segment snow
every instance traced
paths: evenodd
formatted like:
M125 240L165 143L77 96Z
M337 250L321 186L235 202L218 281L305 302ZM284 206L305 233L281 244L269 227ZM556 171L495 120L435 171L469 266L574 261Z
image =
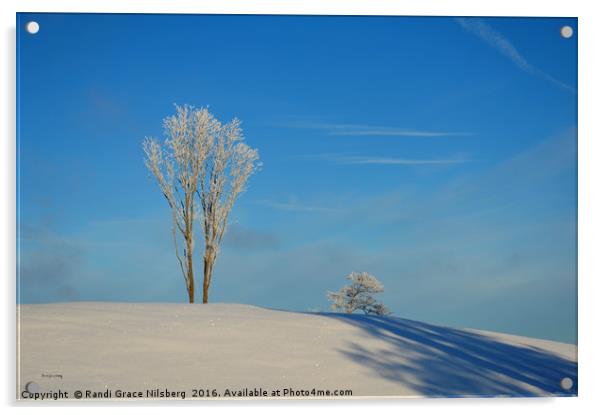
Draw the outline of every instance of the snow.
M76 390L102 393L108 391L134 392L152 390L175 392L184 391L187 399L193 398L194 390L223 395L226 388L237 397L250 397L249 392L260 389L269 393L287 388L297 391L328 390L351 390L354 396L482 396L575 395L577 390L577 349L575 345L476 330L462 330L393 317L374 317L328 313L299 313L235 304L82 303L19 305L18 382L20 394L32 380L40 392L68 391L70 400ZM572 381L572 387L567 391L560 385L566 377Z

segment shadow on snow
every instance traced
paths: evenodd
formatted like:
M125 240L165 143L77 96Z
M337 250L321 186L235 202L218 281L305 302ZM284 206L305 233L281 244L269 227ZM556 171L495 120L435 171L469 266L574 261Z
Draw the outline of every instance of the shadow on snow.
M508 344L480 334L399 318L329 313L318 313L323 316L339 319L360 328L368 335L383 340L391 346L385 350L370 350L356 343L350 343L348 349L339 350L349 358L388 379L406 385L422 395L444 397L477 396L575 396L577 392L577 363L535 347ZM561 380L566 377L573 381L573 386L568 390L561 388Z

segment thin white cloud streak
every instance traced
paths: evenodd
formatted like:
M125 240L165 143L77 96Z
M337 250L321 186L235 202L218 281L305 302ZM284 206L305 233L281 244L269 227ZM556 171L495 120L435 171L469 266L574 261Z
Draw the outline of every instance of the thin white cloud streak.
M529 74L545 80L561 88L572 92L576 92L574 87L560 81L538 68L529 63L524 56L521 55L513 44L502 35L481 19L477 18L456 18L458 24L467 31L477 36L486 43L497 50L509 59L520 69Z
M342 213L343 211L339 209L332 208L319 206L315 206L307 205L299 203L289 203L277 202L266 200L256 202L263 206L278 210L287 211L299 212L316 213Z
M432 160L408 159L374 157L350 157L337 161L341 164L369 164L392 165L409 165L442 164L455 164L468 162L465 160L442 159Z
M323 154L319 155L302 156L303 158L317 160L322 160L344 165L433 165L466 163L472 161L467 159L412 159L387 157L365 156L354 156L342 154Z
M341 124L319 123L292 123L283 125L290 128L324 130L328 135L335 136L380 136L403 137L421 137L425 138L432 137L463 136L470 136L475 134L464 132L449 132L437 131L419 130L391 127L356 124Z

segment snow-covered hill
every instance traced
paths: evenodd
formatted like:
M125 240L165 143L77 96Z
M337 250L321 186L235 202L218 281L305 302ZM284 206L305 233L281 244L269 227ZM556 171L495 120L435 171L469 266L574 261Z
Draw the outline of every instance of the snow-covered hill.
M576 395L576 346L549 341L471 330L461 330L392 317L376 317L323 313L296 313L235 304L62 303L19 306L19 398L35 396L23 392L67 392L67 398L72 400L76 391L101 398L110 392L112 398L137 396L162 398L170 395L175 398L218 397L278 396L283 397L323 397L327 394L362 396L468 396ZM43 397L50 399L58 396L50 394Z

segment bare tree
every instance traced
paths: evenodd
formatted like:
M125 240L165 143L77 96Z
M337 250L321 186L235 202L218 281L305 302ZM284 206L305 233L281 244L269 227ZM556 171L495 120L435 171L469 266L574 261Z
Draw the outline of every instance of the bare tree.
M239 119L235 119L227 124L217 124L215 138L211 156L204 161L199 193L202 207L202 215L201 222L205 238L203 293L203 303L207 303L214 265L218 254L220 245L227 226L229 215L238 196L245 190L248 179L257 169L260 165L258 152L244 143Z
M383 292L384 288L382 284L373 276L366 272L359 273L353 272L346 277L352 284L343 287L337 292L328 292L327 295L332 302L331 307L333 311L343 310L347 313L352 313L356 310L362 311L366 314L383 315L387 315L391 313L383 304L378 302L372 295Z
M244 191L248 178L259 166L257 151L248 147L244 142L239 120L235 119L227 124L222 124L205 108L198 109L188 106L176 106L176 114L163 120L166 137L163 146L155 139L149 137L144 140L143 147L146 155L145 164L156 179L172 213L172 232L176 255L185 281L190 304L194 302L195 294L195 285L193 264L194 236L194 224L196 219L200 219L205 241L203 295L203 303L208 302L208 293L214 265L222 238L226 229L229 214L239 194ZM179 240L183 240L184 254L180 255ZM200 209L197 203L197 196L200 202Z
M199 209L195 204L195 199L199 178L209 156L213 145L214 133L216 126L216 121L206 109L197 110L188 106L176 106L176 114L164 119L163 123L166 136L163 146L155 139L149 137L144 140L143 147L146 154L145 164L156 179L161 190L169 205L172 215L172 232L176 255L185 281L190 304L194 302L195 286L193 263L194 237L194 222L199 213ZM180 254L178 235L183 239L184 253Z

